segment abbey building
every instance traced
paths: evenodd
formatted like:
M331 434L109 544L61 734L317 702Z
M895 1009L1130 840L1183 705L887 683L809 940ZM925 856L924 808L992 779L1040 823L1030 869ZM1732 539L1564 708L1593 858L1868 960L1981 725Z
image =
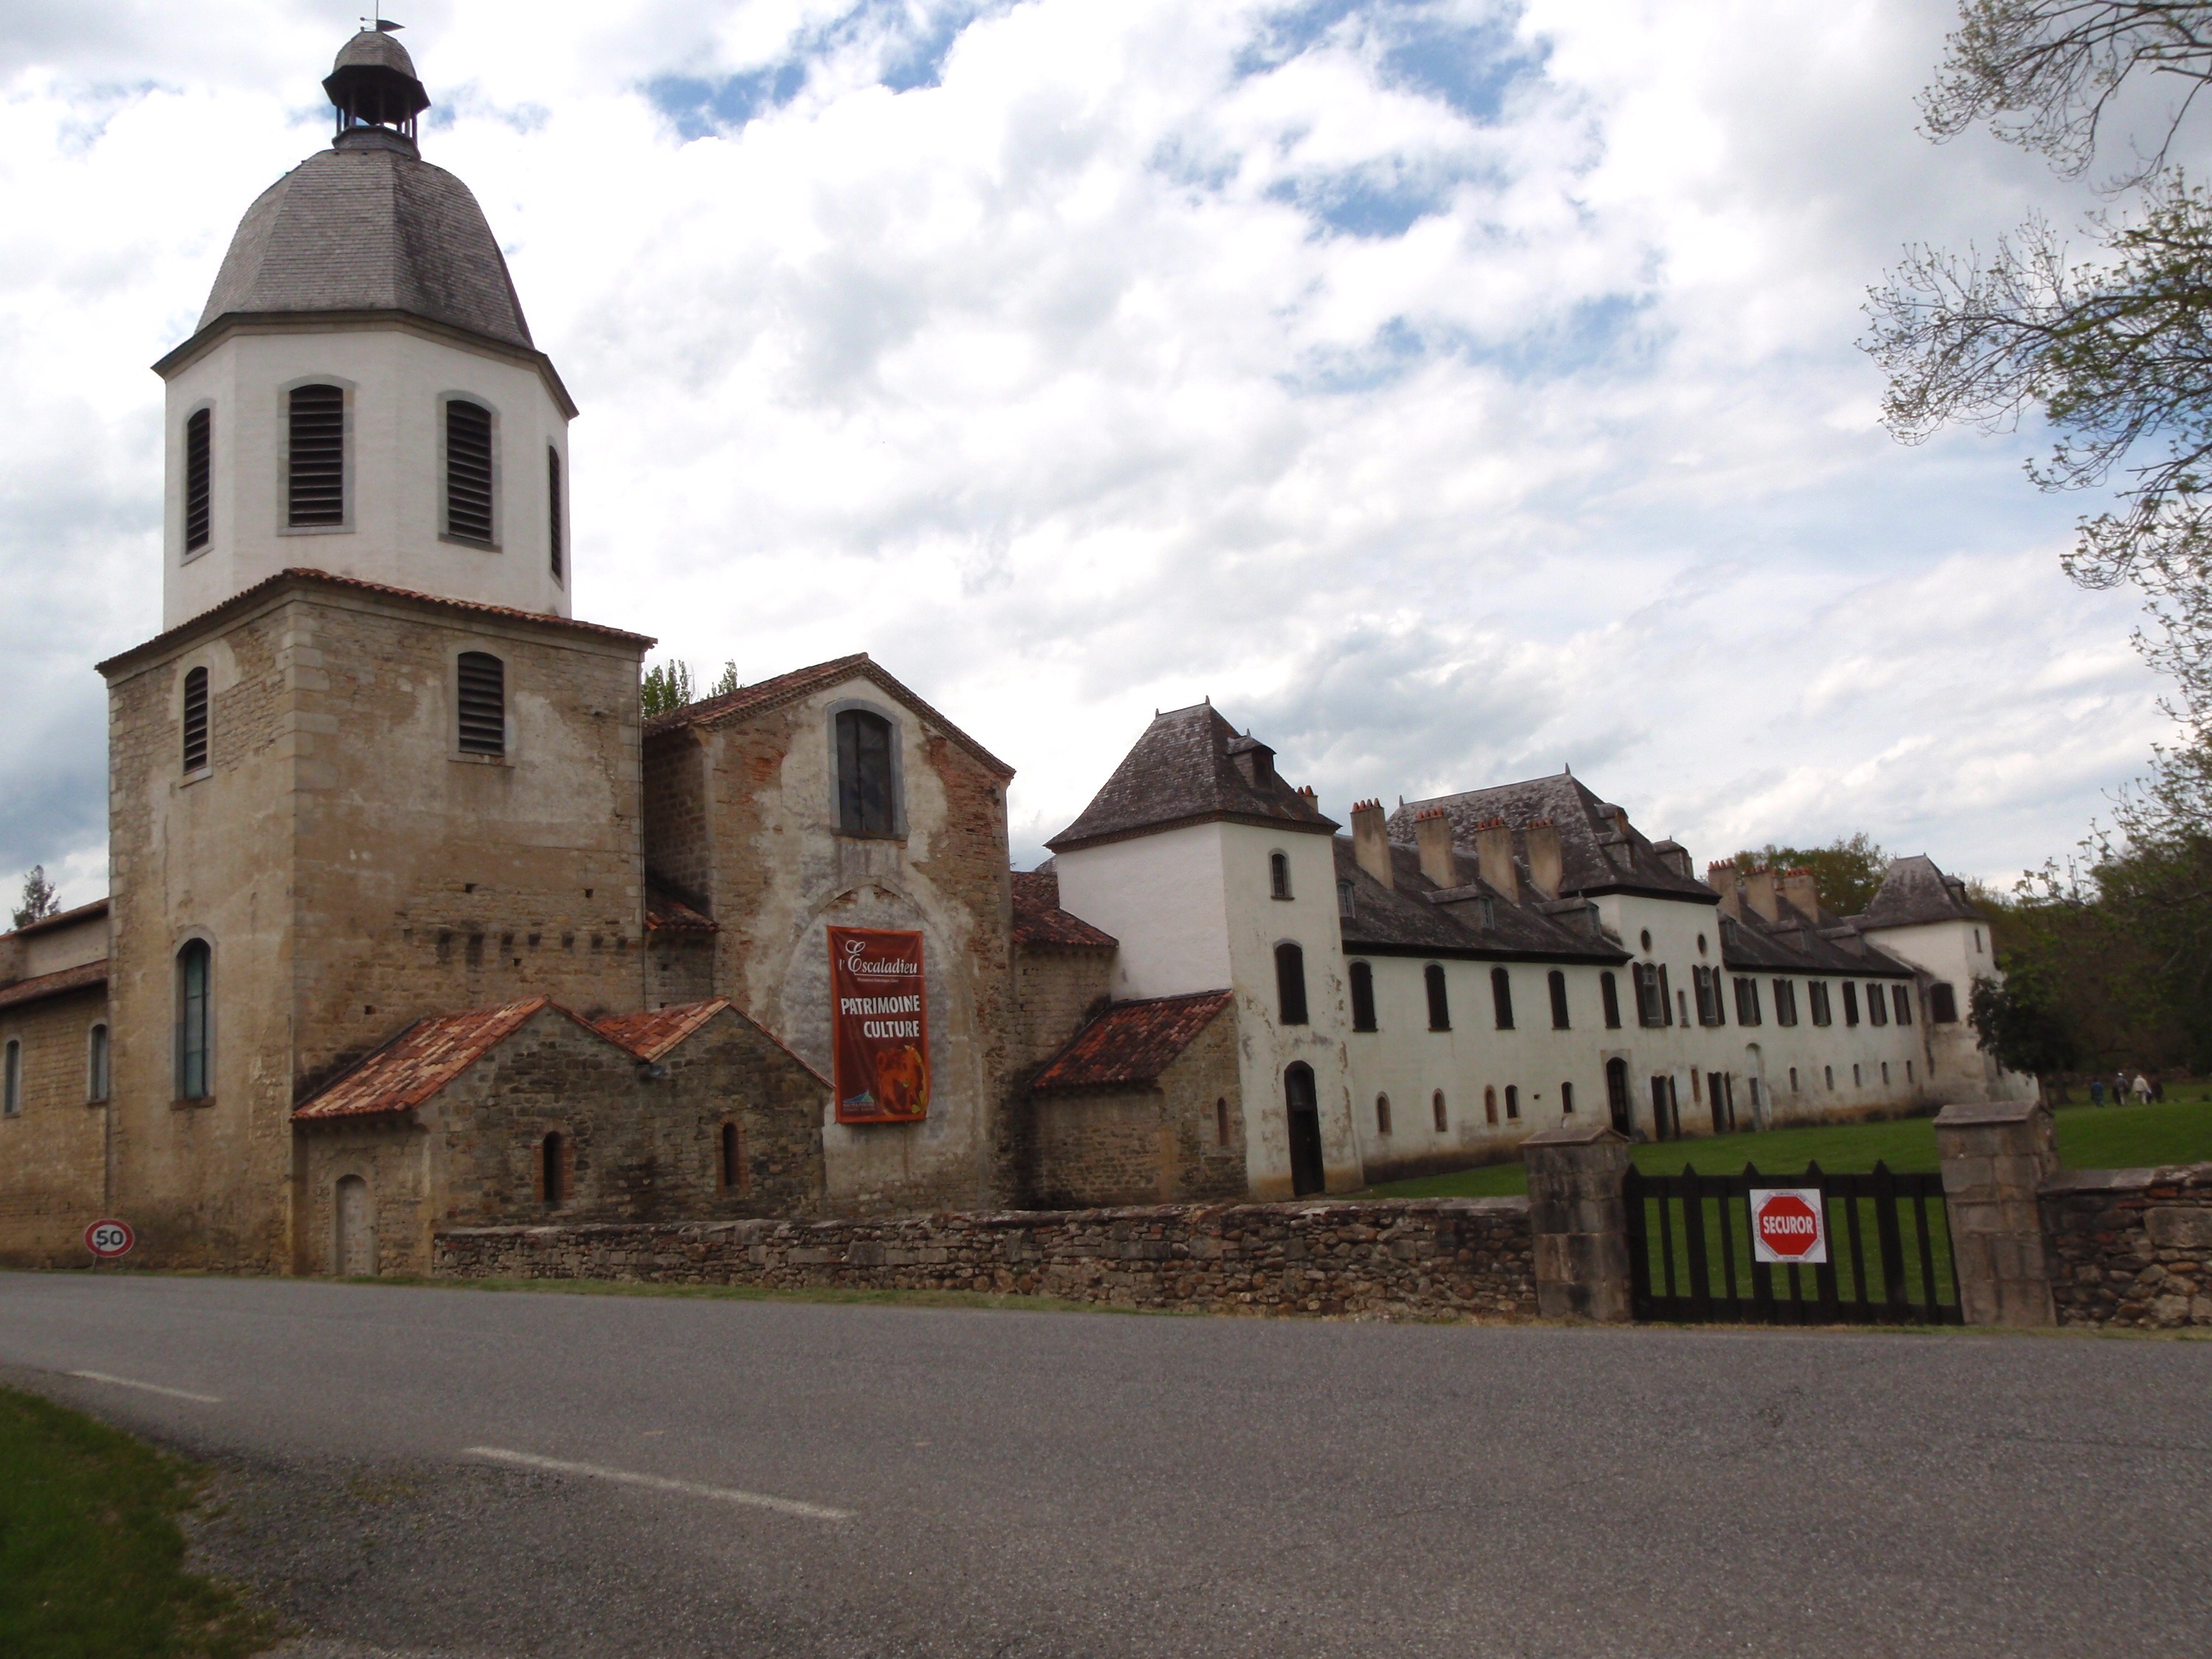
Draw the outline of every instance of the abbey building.
M2032 1088L1988 1066L1960 1019L1973 978L1996 971L1979 918L1926 860L1902 860L1866 916L1834 916L1797 872L1709 871L1564 775L1333 820L1208 705L1158 717L1036 872L1009 871L1004 761L863 654L782 673L646 721L638 672L652 640L574 617L567 433L576 407L530 331L492 232L468 188L417 153L424 88L388 33L349 40L327 81L337 133L246 210L193 335L161 360L167 437L161 633L109 660L111 897L0 939L0 1261L76 1262L92 1219L130 1220L150 1263L356 1273L424 1270L439 1229L491 1224L1084 1205L1336 1191L1502 1155L1533 1130L1589 1119L1662 1138L1920 1108Z

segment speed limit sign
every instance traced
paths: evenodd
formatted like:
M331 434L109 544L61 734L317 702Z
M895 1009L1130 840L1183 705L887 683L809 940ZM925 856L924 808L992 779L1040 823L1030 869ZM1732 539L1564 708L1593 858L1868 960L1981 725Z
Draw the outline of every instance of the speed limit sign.
M91 1224L85 1232L84 1240L87 1249L97 1258L105 1260L120 1257L131 1250L135 1243L135 1231L126 1222L113 1218L104 1218Z

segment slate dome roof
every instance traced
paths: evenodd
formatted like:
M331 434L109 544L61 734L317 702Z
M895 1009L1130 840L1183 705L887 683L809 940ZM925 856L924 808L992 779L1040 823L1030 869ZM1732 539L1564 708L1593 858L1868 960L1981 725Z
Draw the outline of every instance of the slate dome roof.
M413 80L417 78L409 53L392 33L363 28L350 38L340 50L334 61L333 70L357 67L370 67L396 70Z

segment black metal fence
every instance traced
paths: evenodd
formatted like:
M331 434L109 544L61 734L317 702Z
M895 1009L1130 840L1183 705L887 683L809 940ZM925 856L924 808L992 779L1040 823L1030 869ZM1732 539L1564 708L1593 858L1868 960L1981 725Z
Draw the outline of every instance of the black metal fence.
M1652 1321L1810 1324L1850 1323L1963 1323L1941 1176L1934 1174L1899 1174L1878 1163L1870 1174L1826 1174L1815 1162L1801 1175L1763 1174L1748 1163L1738 1175L1704 1176L1687 1164L1680 1176L1647 1176L1632 1168L1624 1184L1635 1318ZM1828 1261L1820 1265L1770 1266L1753 1260L1748 1192L1778 1186L1820 1189L1826 1221Z

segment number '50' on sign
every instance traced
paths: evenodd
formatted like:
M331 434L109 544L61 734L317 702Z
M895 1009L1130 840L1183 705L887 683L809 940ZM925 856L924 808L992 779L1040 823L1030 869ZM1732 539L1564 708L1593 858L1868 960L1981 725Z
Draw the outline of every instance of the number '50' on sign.
M104 1218L92 1224L85 1231L84 1241L88 1250L97 1258L110 1259L125 1255L135 1245L135 1231L126 1222L112 1218Z

